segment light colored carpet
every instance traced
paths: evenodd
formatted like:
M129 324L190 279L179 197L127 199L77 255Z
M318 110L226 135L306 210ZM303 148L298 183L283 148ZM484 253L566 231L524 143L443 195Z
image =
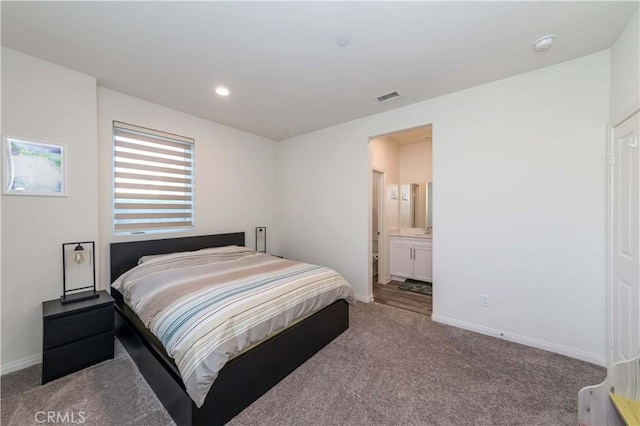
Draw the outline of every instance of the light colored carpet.
M602 368L562 356L435 323L425 316L375 303L358 305L350 311L352 327L231 421L231 425L560 425L575 425L577 421L577 392L581 387L602 382L607 372ZM172 425L171 420L119 343L115 359L41 386L39 366L2 377L2 425L38 424L33 417L37 410L84 411L89 425Z
M175 424L142 376L122 345L116 339L115 344L115 356L113 360L109 360L48 383L41 386L41 364L1 377L1 425L40 425L47 424L112 426L167 426ZM42 422L49 410L66 417L66 421Z

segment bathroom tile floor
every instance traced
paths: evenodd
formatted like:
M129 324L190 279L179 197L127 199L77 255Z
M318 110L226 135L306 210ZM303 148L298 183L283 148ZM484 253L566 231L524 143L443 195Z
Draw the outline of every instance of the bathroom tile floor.
M430 317L432 313L432 296L400 289L397 287L403 283L396 281L391 281L386 284L380 284L374 281L373 286L374 301L383 304L426 315Z

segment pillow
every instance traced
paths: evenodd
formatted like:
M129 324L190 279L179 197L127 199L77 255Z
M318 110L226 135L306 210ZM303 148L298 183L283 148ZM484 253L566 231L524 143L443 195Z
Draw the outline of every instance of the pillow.
M210 248L206 248L194 251L177 252L164 254L147 255L140 257L138 261L138 265L151 260L163 257L174 256L172 255L189 253L194 254L205 254L226 253L230 253L248 251L253 251L248 248L234 245L229 245L231 246L226 246Z
M139 265L147 261L164 256L168 255L166 254L160 254L158 255L147 255L140 257L137 264Z

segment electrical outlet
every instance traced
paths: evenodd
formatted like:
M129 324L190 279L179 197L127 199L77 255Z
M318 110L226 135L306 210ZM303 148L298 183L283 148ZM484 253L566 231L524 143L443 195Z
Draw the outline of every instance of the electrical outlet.
M481 298L480 303L481 306L488 307L489 305L489 296L485 294L481 294L480 297Z

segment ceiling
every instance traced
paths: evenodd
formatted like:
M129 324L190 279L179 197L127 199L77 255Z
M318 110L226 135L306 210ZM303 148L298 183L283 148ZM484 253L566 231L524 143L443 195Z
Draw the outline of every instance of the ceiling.
M382 138L394 142L399 145L406 145L427 142L432 142L432 124L403 130L380 136L377 138Z
M593 53L611 47L639 5L636 2L226 2L2 2L2 45L96 77L98 85L275 140L283 139ZM555 46L547 52L535 53L531 43L548 32L558 34ZM396 90L402 97L380 105L375 98ZM226 98L214 94L214 86L226 85L232 93ZM349 37L349 44L341 48L336 42L339 36Z

